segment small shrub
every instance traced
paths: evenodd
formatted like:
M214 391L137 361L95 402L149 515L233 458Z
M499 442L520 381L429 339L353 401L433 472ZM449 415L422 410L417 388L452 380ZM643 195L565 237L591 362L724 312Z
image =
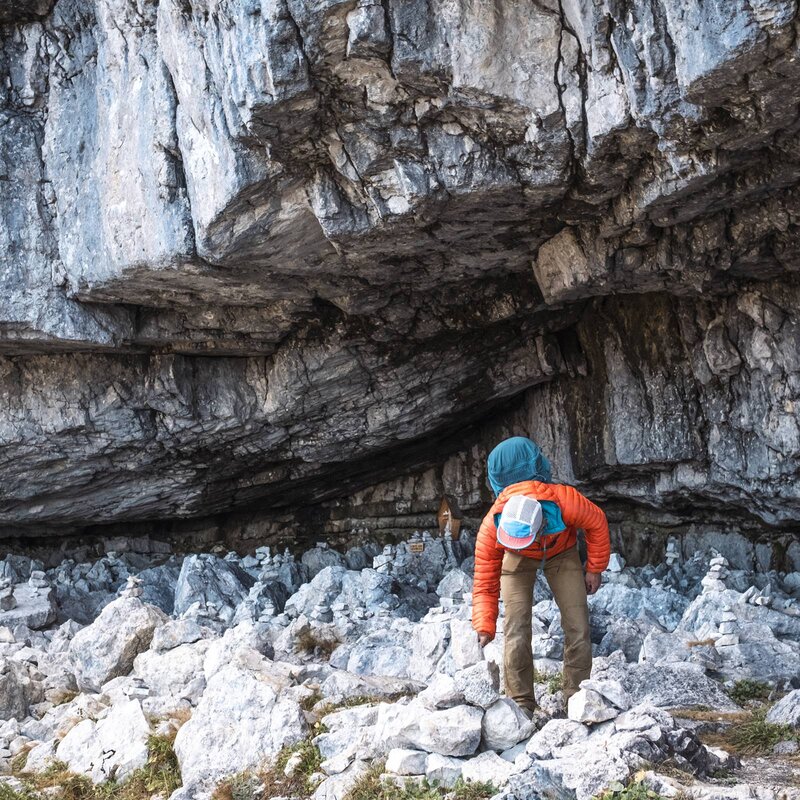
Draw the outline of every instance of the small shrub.
M302 710L307 711L311 711L314 706L323 698L318 689L315 691L301 700L299 704Z
M315 788L310 779L314 773L319 772L322 759L318 750L309 737L296 744L283 748L264 770L244 772L226 779L217 786L212 800L250 800L280 796L309 797ZM284 771L288 761L295 753L300 755L299 765L292 775L287 776Z
M135 771L123 784L119 785L117 793L110 796L117 800L136 800L149 797L156 792L167 797L182 785L179 766L173 747L174 736L163 736L151 735L148 740L148 759L145 765Z
M42 800L41 795L26 787L20 790L14 789L6 784L0 784L0 800Z
M227 779L217 786L212 796L212 800L255 800L262 796L261 790L262 784L257 775L253 773L241 773Z
M749 701L757 700L764 701L768 698L771 688L768 684L750 679L743 679L735 682L734 686L728 692L729 696L739 705L744 705Z
M27 761L29 749L25 749L19 753L10 760L10 770L12 775L17 775L22 772Z

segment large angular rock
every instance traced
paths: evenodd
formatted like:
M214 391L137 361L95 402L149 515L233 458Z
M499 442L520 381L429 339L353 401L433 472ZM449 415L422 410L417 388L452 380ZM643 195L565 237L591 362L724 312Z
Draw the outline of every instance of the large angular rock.
M181 706L181 700L196 702L205 687L206 683L203 667L206 654L211 642L206 639L198 642L182 644L162 652L151 649L139 654L134 660L133 675L143 681L151 696L144 701L146 709L150 712L162 709L167 712Z
M514 700L508 698L501 698L487 708L482 721L482 737L484 747L490 750L503 751L530 737L534 730L534 724L524 713Z
M174 614L181 615L197 602L204 608L209 606L212 610L212 615L220 617L226 621L232 621L237 605L245 599L256 580L236 565L210 554L196 554L188 556L184 559L175 589L174 606Z
M584 723L599 723L616 717L619 711L606 701L604 697L590 689L582 688L570 697L567 705L569 719Z
M447 756L466 756L475 753L480 743L483 712L475 707L462 705L443 710L430 711L414 704L407 706L385 732L386 741L389 746L412 748Z
M421 775L425 773L427 757L428 753L424 751L396 748L389 751L385 764L385 771L401 775Z
M271 678L268 661L255 662L255 670L236 664L225 666L212 676L191 718L179 729L174 745L184 782L198 782L217 779L256 767L282 747L297 742L305 736L308 725L296 700L279 698L282 682Z
M457 688L453 677L442 673L436 673L423 691L419 693L418 698L426 708L434 709L447 708L463 704L465 700L463 692Z
M57 612L56 601L56 591L52 588L37 588L25 583L19 583L14 588L13 596L16 603L15 607L8 610L0 611L0 626L14 627L21 624L33 629L44 628L55 620Z
M348 560L343 554L336 550L328 547L322 547L318 546L307 550L302 554L301 561L303 565L307 567L310 579L315 576L325 568L332 566L341 567L352 569L348 564Z
M437 666L447 650L450 639L450 626L448 622L439 620L424 620L415 626L409 645L411 655L409 663L409 677L418 681L427 682L437 670Z
M473 580L472 576L463 570L459 568L448 571L436 587L436 594L440 597L444 597L456 599L460 599L466 594L472 592L473 586Z
M454 666L458 671L473 666L484 659L482 649L479 643L477 634L468 620L453 619L450 623L451 654Z
M486 709L495 703L499 697L499 671L497 665L489 661L482 661L456 673L454 677L455 686L464 696L467 703Z
M93 623L76 633L69 644L69 652L79 689L98 692L104 683L110 679L130 672L136 656L149 648L155 629L166 621L167 617L160 609L143 603L137 598L122 597L108 604Z
M530 738L526 746L526 752L536 759L544 760L557 756L561 748L580 742L589 736L589 729L576 720L568 719L553 719L548 722Z
M35 701L35 695L31 680L23 666L3 657L0 661L0 719L23 719L28 716L30 703Z
M374 675L388 677L406 677L410 674L409 665L411 654L408 643L409 634L396 630L385 630L372 633L361 637L351 649L346 666L349 672L361 675Z
M467 782L474 782L489 783L498 788L503 787L507 782L511 774L515 773L515 765L493 752L485 752L466 760L462 767L462 779Z
M739 709L723 689L720 683L705 675L703 666L696 664L673 663L669 664L627 664L623 654L619 652L606 659L602 658L595 659L592 672L592 679L618 681L627 693L632 704L645 703L664 708L675 708L699 706L706 706L725 711L735 711Z
M790 692L773 706L768 712L766 716L766 721L770 723L785 725L789 725L795 728L800 728L800 690L797 689Z
M349 698L368 696L373 697L393 697L422 689L419 684L405 679L382 676L358 675L343 670L335 669L327 676L320 686L320 695L334 704Z
M112 779L122 783L136 769L144 765L148 756L148 738L153 733L137 699L114 704L108 715L98 722L86 718L72 728L58 745L55 751L56 759L67 764L70 770L80 775L88 775L94 783L102 783Z

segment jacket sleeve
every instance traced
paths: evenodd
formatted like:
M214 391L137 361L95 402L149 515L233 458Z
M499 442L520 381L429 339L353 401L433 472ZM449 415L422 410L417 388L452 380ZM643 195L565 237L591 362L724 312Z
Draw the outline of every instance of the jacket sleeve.
M479 529L476 541L473 592L472 623L475 630L482 633L495 634L500 591L500 580L504 551L496 546L496 529L490 513L483 521Z
M610 554L610 538L607 520L603 511L574 488L570 486L559 486L559 503L565 523L576 528L585 530L587 549L587 561L586 568L588 572L602 573L608 565Z

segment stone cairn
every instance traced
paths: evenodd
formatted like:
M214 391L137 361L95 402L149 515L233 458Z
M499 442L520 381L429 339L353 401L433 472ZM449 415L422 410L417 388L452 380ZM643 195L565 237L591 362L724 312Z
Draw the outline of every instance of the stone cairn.
M774 601L771 583L767 583L763 589L759 589L755 586L752 586L742 595L741 602L746 602L754 605L768 607L772 606Z
M143 593L142 583L143 584L142 579L136 576L129 576L126 581L126 583L120 593L120 596L128 598L141 597Z
M17 606L13 591L13 584L10 578L6 577L2 577L0 580L0 610L5 611L11 610Z
M715 647L719 649L732 646L739 644L739 629L737 617L731 606L726 605L723 610L719 623L719 629L720 637L715 640Z
M671 567L680 561L680 549L676 537L669 537L667 543L665 555L665 561L668 567Z
M28 581L29 585L33 588L35 593L38 594L50 588L50 584L44 571L40 570L33 570L31 573Z
M729 573L728 567L730 563L723 557L719 555L711 559L708 572L701 581L703 588L703 594L714 592L726 591L727 587L724 581L727 577Z
M393 545L387 544L383 548L382 552L373 558L373 569L382 574L390 574L393 562L395 558L395 549Z

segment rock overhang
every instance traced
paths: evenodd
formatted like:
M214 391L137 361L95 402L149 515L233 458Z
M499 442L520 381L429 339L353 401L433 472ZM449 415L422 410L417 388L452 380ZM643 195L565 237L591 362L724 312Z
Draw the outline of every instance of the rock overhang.
M7 289L0 346L6 355L9 465L28 448L11 486L38 487L9 498L8 522L21 522L19 503L52 507L51 519L98 520L214 513L246 499L215 473L277 475L274 492L314 476L312 497L327 496L336 473L411 441L435 440L534 385L552 381L554 397L572 379L588 413L597 403L578 387L584 372L610 382L646 364L664 331L639 332L626 325L623 304L612 304L625 343L593 352L590 326L601 324L605 294L704 296L694 307L707 329L670 324L684 351L648 372L655 385L631 395L644 403L639 429L601 432L610 418L628 411L607 385L601 423L573 418L576 453L589 453L572 474L611 495L662 506L671 492L703 493L692 475L706 475L706 494L751 504L768 524L786 520L794 501L785 484L795 472L790 419L796 368L774 348L792 348L792 314L775 297L776 280L791 295L796 259L794 214L797 177L794 19L786 2L757 13L744 3L726 4L724 37L715 20L671 2L621 11L611 6L492 4L491 13L458 4L326 2L313 8L295 0L250 7L210 2L158 3L134 18L100 0L89 7L61 0L42 23L16 14L3 31L3 59L10 66L1 138L11 169L2 211L13 238L5 243ZM747 333L744 352L722 317L755 293L773 318ZM89 422L76 428L57 410L60 382ZM728 381L740 422L724 419L725 386L711 399L703 387ZM699 336L704 353L683 379L674 376ZM50 464L59 450L69 464L52 493ZM49 427L36 420L37 396L50 391ZM762 402L769 381L780 381L780 403ZM673 419L652 402L660 392L677 409ZM532 401L564 416L542 388ZM580 342L570 359L552 334ZM630 313L641 322L645 302L630 298ZM112 499L91 505L117 479ZM706 416L690 437L684 422ZM131 439L114 425L129 419ZM269 496L262 484L246 501ZM635 472L650 472L637 490Z

